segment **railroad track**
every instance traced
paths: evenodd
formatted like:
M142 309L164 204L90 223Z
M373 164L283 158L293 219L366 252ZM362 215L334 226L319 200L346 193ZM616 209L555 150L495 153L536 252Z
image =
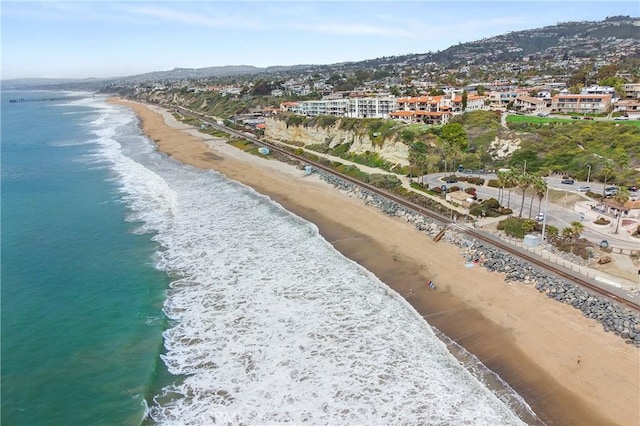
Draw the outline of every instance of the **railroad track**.
M489 236L484 233L471 228L461 226L446 216L434 212L391 193L358 180L349 176L341 174L330 168L293 153L274 144L256 138L239 131L217 124L205 116L179 107L177 109L182 114L197 118L219 130L232 135L249 140L254 143L313 166L324 171L390 200L417 213L428 217L446 227L453 225L456 231L465 233L472 237L498 249L506 252L560 278L566 279L592 292L605 297L619 304L634 310L640 313L640 304L634 302L602 288L587 278L557 265L549 264L539 257L528 252L517 249L511 245Z

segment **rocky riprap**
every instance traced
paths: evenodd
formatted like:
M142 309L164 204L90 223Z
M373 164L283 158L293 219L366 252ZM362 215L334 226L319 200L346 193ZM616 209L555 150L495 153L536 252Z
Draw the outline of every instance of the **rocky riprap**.
M447 232L445 239L450 242L465 249L464 255L468 261L478 260L488 270L504 273L506 282L514 281L532 285L539 291L558 301L571 305L582 312L584 316L596 320L602 324L605 331L614 333L625 339L627 343L640 347L640 315L627 308L622 307L606 298L589 292L577 285L548 274L526 262L495 248L470 239L464 235Z
M363 200L365 204L373 206L387 215L400 217L408 222L413 224L417 230L427 233L431 236L435 235L442 229L442 225L437 224L430 218L411 210L377 194L352 183L344 180L334 175L325 172L321 170L314 170L325 181L342 191Z
M570 305L582 311L585 316L601 323L605 331L617 334L628 343L640 347L640 315L620 306L601 296L590 293L578 286L553 276L533 266L498 249L478 242L461 233L449 229L444 236L445 240L465 249L464 255L468 261L478 260L487 270L504 273L506 282L514 281L535 286L537 290L556 300ZM389 216L398 216L413 224L419 230L433 236L444 228L431 219L408 209L394 202L331 174L318 170L314 170L322 179L344 192L362 199L368 205L374 206Z

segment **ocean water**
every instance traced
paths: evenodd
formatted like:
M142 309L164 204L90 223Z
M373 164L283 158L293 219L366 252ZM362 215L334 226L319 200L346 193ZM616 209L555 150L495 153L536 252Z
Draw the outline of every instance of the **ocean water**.
M363 268L341 255L319 235L317 228L263 196L216 173L182 165L156 152L152 143L141 135L136 117L126 108L110 105L99 97L60 103L5 104L12 94L2 93L2 424L350 424L404 424L501 425L522 423L515 413L527 406L513 394L490 391L480 375L456 359L428 325L405 300Z

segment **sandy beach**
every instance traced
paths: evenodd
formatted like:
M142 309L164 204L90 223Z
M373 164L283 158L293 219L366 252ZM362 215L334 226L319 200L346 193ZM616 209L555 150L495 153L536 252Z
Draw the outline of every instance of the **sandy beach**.
M270 197L292 212L316 224L324 237L346 256L364 266L401 295L429 322L476 356L511 385L522 396L544 422L550 425L593 425L614 424L631 426L640 424L640 349L626 344L619 336L604 332L600 323L584 317L580 311L550 299L536 291L532 286L505 282L501 274L488 272L482 267L465 268L460 249L443 242L435 243L426 235L415 231L413 226L397 218L390 217L335 189L314 176L306 176L293 166L247 154L219 140L178 122L165 111L138 103L113 99L112 102L132 108L140 119L143 132L157 144L159 150L183 163L205 169L213 169ZM424 284L430 280L436 281L438 288L434 293Z

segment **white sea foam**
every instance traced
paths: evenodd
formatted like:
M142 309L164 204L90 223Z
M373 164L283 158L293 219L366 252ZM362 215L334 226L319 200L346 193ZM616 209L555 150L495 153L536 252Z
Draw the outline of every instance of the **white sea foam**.
M164 332L166 352L162 360L179 379L154 398L148 416L160 424L410 424L500 425L521 423L505 404L465 370L412 307L369 272L334 250L319 234L316 227L294 216L266 198L215 173L182 166L152 150L148 141L118 132L114 123L128 127L129 121L106 118L97 134L102 156L117 174L124 197L136 217L164 248L158 255L158 267L175 276L165 304L165 312L172 320L172 327Z

